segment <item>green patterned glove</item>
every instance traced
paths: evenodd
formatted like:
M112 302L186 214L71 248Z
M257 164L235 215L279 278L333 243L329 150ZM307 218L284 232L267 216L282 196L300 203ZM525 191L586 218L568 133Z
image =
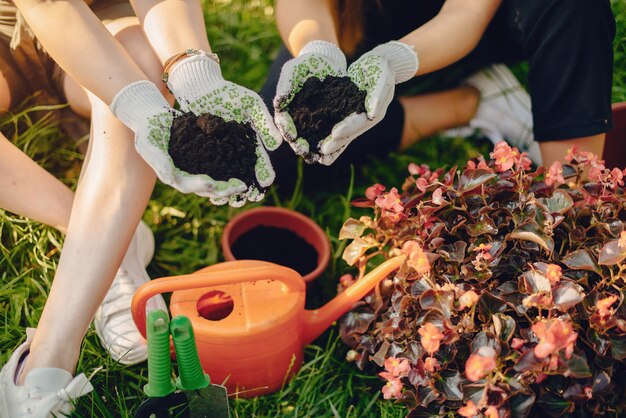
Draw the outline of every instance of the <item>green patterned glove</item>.
M168 75L167 84L179 103L182 111L190 111L198 116L207 113L221 117L227 121L250 124L256 133L256 150L257 160L254 168L258 185L264 188L270 186L276 177L266 150L275 150L282 143L282 136L276 128L264 103L257 93L231 82L224 80L218 62L205 53L205 51L189 51L190 56L174 65ZM228 203L233 206L242 206L246 200L256 201L263 198L264 193L252 184L246 184L240 179L232 178L227 181L214 181L214 189L202 195L209 197L214 204L223 204Z

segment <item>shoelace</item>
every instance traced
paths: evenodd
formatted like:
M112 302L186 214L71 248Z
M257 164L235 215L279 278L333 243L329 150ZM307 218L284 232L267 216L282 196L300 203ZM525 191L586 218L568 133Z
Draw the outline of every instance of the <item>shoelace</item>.
M85 375L81 373L74 378L66 387L58 390L54 394L59 401L67 403L74 401L76 399L89 393L93 390L93 387ZM50 392L32 391L28 393L28 397L35 400L40 400L50 395ZM30 415L35 411L29 407L27 411Z

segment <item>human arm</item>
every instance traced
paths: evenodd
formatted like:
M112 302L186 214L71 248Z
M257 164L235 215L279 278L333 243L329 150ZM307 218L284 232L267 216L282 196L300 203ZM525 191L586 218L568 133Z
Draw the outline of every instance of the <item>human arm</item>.
M162 63L177 54L188 49L197 49L212 52L207 37L200 0L131 0L130 2L138 18L149 41Z
M208 114L222 117L226 122L234 121L240 124L250 124L255 133L257 159L254 168L257 184L245 184L242 179L231 178L226 181L217 182L214 190L201 194L210 198L213 203L220 204L228 203L234 206L242 205L246 200L260 200L263 196L263 189L274 181L274 173L266 150L272 150L278 147L282 139L274 124L270 115L261 98L254 92L222 78L219 60L212 54L204 25L203 14L198 0L130 0L149 41L166 68L164 69L166 82L184 112L191 112L198 116Z
M121 45L106 29L89 8L82 0L51 1L31 0L15 0L14 3L43 47L62 69L80 84L92 92L105 103L111 103L116 93L131 83L146 79L146 77Z
M428 22L400 39L401 42L412 45L417 52L420 60L420 65L417 75L427 74L445 67L459 60L472 51L481 39L489 23L503 0L446 0L440 12Z
M277 0L276 7L276 21L279 32L283 41L293 56L297 56L305 45L312 41L319 40L329 42L334 44L338 44L338 37L329 0Z

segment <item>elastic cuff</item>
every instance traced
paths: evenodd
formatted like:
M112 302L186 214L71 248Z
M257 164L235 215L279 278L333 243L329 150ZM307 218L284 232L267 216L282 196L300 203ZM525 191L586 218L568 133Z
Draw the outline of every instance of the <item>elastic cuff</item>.
M563 140L586 137L600 134L608 132L613 126L611 118L604 118L588 122L573 123L565 124L549 127L534 127L534 135L537 142L546 142Z
M206 92L212 89L218 83L224 81L219 64L212 59L202 55L194 55L175 64L170 71L167 85L177 98L182 97L190 99L194 92Z
M317 41L312 41L306 44L299 53L298 56L308 53L312 53L321 55L330 59L338 66L343 69L347 68L346 58L344 54L338 46L332 43L326 41L316 40Z
M157 114L171 109L169 105L155 84L146 80L142 80L129 84L117 93L109 107L113 114L115 116L127 126L134 131L143 123L146 123L147 119Z
M392 41L378 46L372 50L372 53L385 57L390 63L395 73L395 83L398 84L409 80L414 77L419 67L419 63L418 58L413 46L397 41Z

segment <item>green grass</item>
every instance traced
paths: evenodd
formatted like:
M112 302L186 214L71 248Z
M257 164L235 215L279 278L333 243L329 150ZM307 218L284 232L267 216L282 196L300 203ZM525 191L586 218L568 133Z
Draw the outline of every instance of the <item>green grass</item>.
M335 326L305 350L306 361L297 376L278 393L255 399L230 399L234 417L399 417L406 415L403 407L381 399L380 390L382 383L372 370L361 371L344 360L347 349L337 337L337 330ZM375 182L396 186L403 179L409 162L426 162L434 167L462 162L486 149L463 140L434 138L422 142L407 153L395 154L384 160L368 161L361 166L343 173L346 181L329 190L311 192L278 198L279 192L267 198L265 204L279 204L294 208L314 218L327 232L331 240L333 258L327 271L314 286L308 296L310 306L317 306L333 297L338 276L349 270L340 257L344 245L335 238L345 218L359 215L359 210L349 206L352 196L362 195L365 187ZM0 210L0 364L4 364L12 351L24 338L24 326L36 326L56 269L63 238L57 231ZM158 184L143 218L155 231L157 252L149 268L150 277L188 273L222 260L219 241L223 227L238 210L211 206L205 199L180 193ZM270 0L215 0L207 5L207 28L213 47L221 56L225 78L258 90L280 42L273 21L273 11ZM147 377L145 365L126 367L111 361L101 347L94 332L90 330L84 342L78 369L89 376L95 388L93 395L81 399L75 417L131 417L144 397L142 389ZM49 120L34 122L24 112L0 121L0 128L10 128L19 120L26 123L13 138L16 144L71 187L76 183L81 155L66 142ZM626 100L626 3L614 2L618 25L614 90L614 101Z

